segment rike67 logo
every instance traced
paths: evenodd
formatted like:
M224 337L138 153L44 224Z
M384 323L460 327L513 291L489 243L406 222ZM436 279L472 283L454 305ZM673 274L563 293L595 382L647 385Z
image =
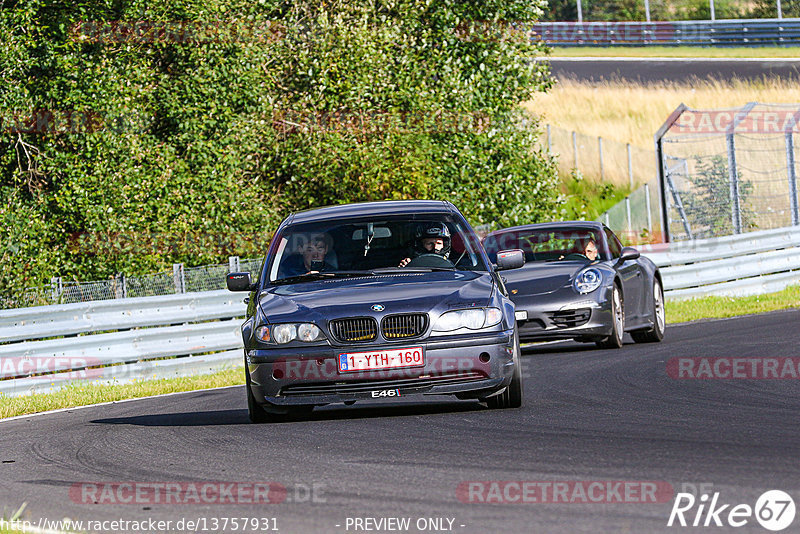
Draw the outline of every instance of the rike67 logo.
M786 529L794 521L796 510L792 497L782 490L769 490L761 495L752 507L748 504L742 504L732 505L728 503L723 504L720 500L720 493L716 492L711 496L704 494L697 498L692 493L677 493L667 525L671 526L716 527L728 526L736 528L748 525L753 519L764 528L773 531L780 531Z

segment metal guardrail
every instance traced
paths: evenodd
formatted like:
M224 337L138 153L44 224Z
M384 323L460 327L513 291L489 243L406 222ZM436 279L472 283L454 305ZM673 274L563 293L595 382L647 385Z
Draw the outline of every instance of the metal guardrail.
M154 377L184 376L236 366L242 363L240 321L235 319L244 316L246 308L241 296L224 290L198 293L112 300L5 310L0 311L0 393L11 396L52 390L69 383L99 382L104 383L122 383Z
M224 290L174 295L121 299L0 311L0 394L10 396L52 391L70 383L122 383L157 377L162 378L206 373L242 365L240 319L246 311L240 296ZM800 226L710 239L644 246L639 249L661 268L667 298L675 299L714 295L739 295L775 291L800 282Z
M560 46L640 46L645 45L668 46L686 45L701 46L762 46L766 45L795 46L800 43L800 18L783 18L781 19L734 19L710 21L618 22L563 22L535 23L529 28L535 40L542 40L549 45Z
M715 238L640 247L641 252L655 262L660 268L664 284L666 299L682 299L713 295L722 296L740 296L781 290L787 286L800 283L800 227L790 227Z

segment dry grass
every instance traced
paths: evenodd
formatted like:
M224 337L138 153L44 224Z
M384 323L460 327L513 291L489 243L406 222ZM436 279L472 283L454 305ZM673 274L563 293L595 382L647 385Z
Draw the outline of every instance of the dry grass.
M697 109L740 107L750 101L773 103L800 103L800 84L778 80L720 82L716 81L698 81L693 84L661 84L639 85L623 82L584 83L569 80L558 83L549 93L537 95L533 101L523 104L527 109L541 117L542 121L562 128L618 141L649 149L653 148L653 136L672 111L681 103Z

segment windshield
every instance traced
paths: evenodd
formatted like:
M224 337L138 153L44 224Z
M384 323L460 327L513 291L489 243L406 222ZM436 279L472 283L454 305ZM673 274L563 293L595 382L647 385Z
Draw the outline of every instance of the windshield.
M488 271L479 251L480 244L472 229L447 214L422 215L417 214L367 219L340 219L290 225L281 232L274 256L269 259L266 275L269 283L289 283L324 278L368 276L386 272L402 272L448 270Z
M558 228L516 230L505 232L497 232L486 237L483 244L491 261L496 262L497 251L511 249L521 249L524 253L526 263L552 261L571 261L578 260L589 261L606 259L602 249L600 236L598 232L590 228L566 227Z

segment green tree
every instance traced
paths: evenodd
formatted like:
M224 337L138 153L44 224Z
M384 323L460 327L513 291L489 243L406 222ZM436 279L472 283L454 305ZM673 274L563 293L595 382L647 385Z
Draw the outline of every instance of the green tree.
M77 280L103 279L121 271L129 275L167 269L173 261L193 265L224 261L227 255L260 256L279 220L291 210L352 201L412 198L444 198L454 201L474 223L514 224L551 217L557 198L555 166L537 147L537 126L517 105L550 85L547 70L532 58L543 52L510 22L530 23L541 13L538 3L519 0L498 1L412 0L359 1L129 0L68 5L52 0L20 0L0 8L0 81L10 90L0 93L0 115L4 120L18 111L24 125L9 128L0 145L0 222L3 228L3 264L0 268L0 291L8 298L58 275ZM136 21L185 22L187 32L136 35ZM43 120L35 115L36 109L54 112Z

